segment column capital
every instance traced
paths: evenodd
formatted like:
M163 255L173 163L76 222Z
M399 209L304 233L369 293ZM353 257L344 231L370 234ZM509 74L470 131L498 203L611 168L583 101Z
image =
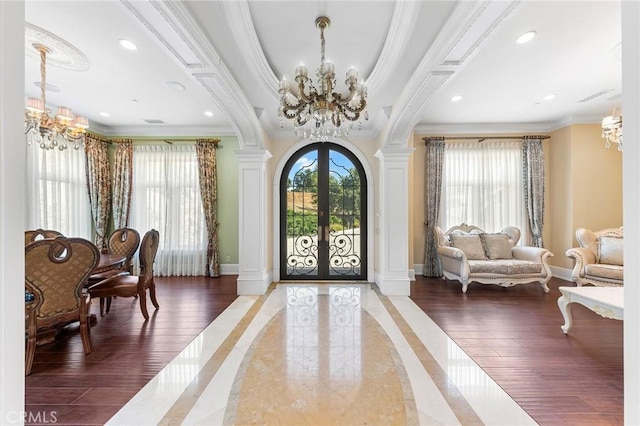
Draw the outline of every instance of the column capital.
M266 161L270 159L272 155L268 150L256 149L239 149L234 151L235 152L239 162L253 162Z
M388 145L380 149L373 155L380 160L401 160L408 159L412 155L416 148L409 148L397 146L392 146Z

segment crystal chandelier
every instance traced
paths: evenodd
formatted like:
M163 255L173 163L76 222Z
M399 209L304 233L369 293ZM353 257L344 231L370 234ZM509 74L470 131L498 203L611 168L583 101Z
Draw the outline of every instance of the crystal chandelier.
M285 76L280 82L278 91L281 96L278 114L281 118L280 127L284 126L284 118L293 119L294 131L296 135L302 134L304 138L310 137L315 140L322 141L328 141L329 137L338 137L349 134L349 129L353 128L353 122L358 121L358 129L363 125L360 119L361 114L364 119L368 121L368 113L366 109L367 86L358 80L358 72L352 68L347 71L345 83L348 87L349 93L345 95L335 92L336 81L334 64L325 61L325 45L324 30L329 27L330 22L329 18L322 16L316 19L315 24L320 29L321 49L321 63L316 72L316 86L308 76L308 69L301 65L295 69L295 80L297 84L297 95L290 91L289 83ZM351 122L343 131L341 126L347 120ZM314 124L304 127L312 119Z
M84 142L84 134L89 127L88 118L80 116L74 116L70 108L58 107L57 114L53 119L49 114L51 110L46 109L46 97L45 93L46 83L46 56L49 50L46 46L35 44L34 48L40 52L40 63L41 79L40 86L42 99L28 98L25 113L25 133L29 146L34 142L43 149L50 150L57 148L62 151L68 148L67 143L72 143L75 149L79 149Z
M602 121L602 136L605 140L605 147L610 148L612 142L618 144L618 150L622 152L623 150L623 140L622 117L615 109L613 114L604 118Z

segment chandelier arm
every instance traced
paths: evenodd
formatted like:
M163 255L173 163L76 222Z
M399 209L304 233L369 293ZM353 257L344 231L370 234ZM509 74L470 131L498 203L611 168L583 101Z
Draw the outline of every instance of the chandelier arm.
M307 104L300 102L296 105L292 106L286 103L282 103L283 108L283 112L287 117L288 118L295 118L295 116L299 114L307 105Z
M315 88L311 83L310 86L309 95L306 94L304 89L305 89L304 83L301 80L298 85L298 99L303 101L306 105L313 102L315 97L314 94Z
M344 109L352 113L359 113L363 111L366 107L366 103L365 101L361 101L360 104L360 106L356 108L353 108L348 105L343 105Z
M360 113L358 112L353 112L349 111L350 114L352 114L353 115L344 114L343 114L346 119L350 121L355 121L359 119L360 115Z
M287 119L295 119L299 117L305 106L303 104L302 106L296 109L286 110L283 112Z
M357 92L352 90L346 99L342 99L342 95L335 93L333 94L334 98L339 105L345 109L349 111L354 113L358 112L362 112L366 107L366 99L361 99L357 108L352 107L349 105L355 96Z

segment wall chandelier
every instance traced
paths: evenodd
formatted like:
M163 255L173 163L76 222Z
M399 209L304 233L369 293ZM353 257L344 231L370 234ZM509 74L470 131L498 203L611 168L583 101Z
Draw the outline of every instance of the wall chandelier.
M612 142L618 144L618 150L622 152L623 150L623 140L622 117L615 109L613 114L604 118L602 121L602 136L605 140L605 147L610 148Z
M361 116L368 121L368 113L366 109L367 88L365 84L358 81L358 72L352 68L347 71L345 83L348 87L349 93L345 95L335 92L336 81L334 64L330 62L325 62L325 45L324 30L330 26L329 18L323 16L316 18L315 25L320 29L321 49L321 63L316 72L316 86L308 76L308 69L302 65L298 66L295 71L295 80L297 84L297 95L290 90L289 83L285 76L280 82L278 91L281 96L278 114L281 118L280 127L284 127L284 118L293 120L294 131L297 136L301 133L304 138L310 137L315 140L322 141L328 141L329 137L338 137L348 134L354 122L358 120L358 128L362 127ZM346 121L350 121L343 131L341 125ZM309 127L304 126L313 119L312 123Z
M40 85L41 99L28 98L25 113L25 134L29 145L35 142L43 149L50 150L57 148L61 150L69 149L67 143L72 143L75 150L79 148L84 142L84 134L89 127L88 118L80 116L74 116L71 109L66 107L58 107L56 116L52 117L48 114L52 111L46 108L46 56L49 50L46 46L34 43L34 47L40 54L40 64L41 80Z

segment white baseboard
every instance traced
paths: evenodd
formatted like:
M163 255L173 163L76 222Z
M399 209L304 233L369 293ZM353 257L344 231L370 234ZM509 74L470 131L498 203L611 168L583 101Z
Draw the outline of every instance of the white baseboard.
M248 273L243 276L239 274L237 281L237 295L262 295L266 293L272 281L272 273L270 271L265 273Z
M412 281L415 281L415 276L418 275L423 275L424 265L422 264L414 264L413 267L414 273Z
M565 280L565 281L574 282L572 279L572 269L569 269L550 265L550 267L553 277Z
M409 269L408 274L409 272L409 280L411 281L415 281L416 279L416 273L414 269Z
M378 273L376 273L375 278L375 282L378 287L383 295L388 296L410 296L410 282L407 278L389 277L385 277Z
M220 264L220 271L221 275L238 275L239 271L239 265L237 264Z

